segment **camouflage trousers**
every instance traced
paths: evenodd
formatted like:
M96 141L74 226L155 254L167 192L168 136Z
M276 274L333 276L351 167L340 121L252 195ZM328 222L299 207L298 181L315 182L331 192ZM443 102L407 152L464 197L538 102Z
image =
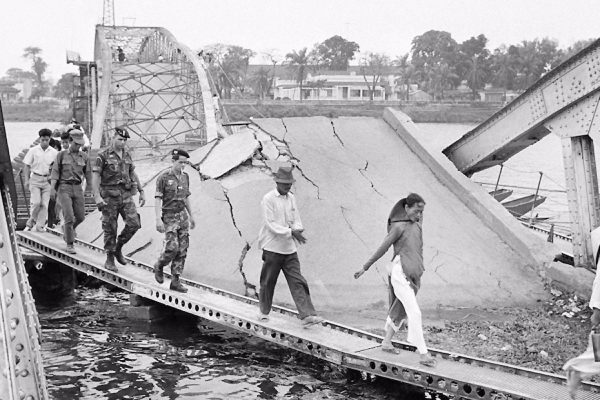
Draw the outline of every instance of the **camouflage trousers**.
M169 212L163 213L162 219L165 229L165 237L162 250L157 263L161 267L171 263L171 273L174 275L181 275L183 271L189 245L189 221L187 211L178 212Z
M102 210L102 227L104 234L104 249L108 252L114 252L116 247L117 240L122 244L126 244L141 227L140 215L137 212L134 200L131 196L125 198L122 195L118 196L109 196L103 197L105 204ZM125 226L117 238L118 219L119 214L125 222Z

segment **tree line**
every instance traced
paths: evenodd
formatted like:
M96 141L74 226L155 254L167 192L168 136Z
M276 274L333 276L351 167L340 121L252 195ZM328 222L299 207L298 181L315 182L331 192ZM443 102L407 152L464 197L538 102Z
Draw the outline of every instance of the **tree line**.
M301 90L307 85L313 87L322 86L324 82L306 81L308 72L317 74L321 71L348 71L352 61L357 62L359 71L363 76L372 96L375 86L380 85L387 90L399 84L408 100L409 88L414 85L427 92L435 99L444 99L447 91L455 89L464 82L470 90L473 99L479 99L478 92L489 86L506 91L510 90L521 91L526 89L544 74L593 42L593 39L578 41L564 50L560 48L556 40L548 38L526 40L510 45L504 44L493 50L488 49L488 40L483 33L459 43L446 31L430 30L413 38L410 52L394 58L384 53L367 52L361 53L359 44L336 35L316 44L310 49L306 47L280 55L274 53L263 53L270 61L273 67L262 67L249 74L250 59L258 54L254 51L237 45L215 44L204 48L202 52L208 62L215 90L224 98L230 98L235 91L242 96L249 88L260 98L269 97L276 74L276 66L285 67L290 79L295 79ZM394 82L388 82L386 75L394 74Z
M49 80L46 79L45 75L48 65L41 55L43 51L41 48L34 46L28 46L23 51L22 57L30 61L31 65L29 70L24 70L20 68L14 67L7 70L4 76L0 78L0 84L11 85L22 83L27 79L32 80L32 89L30 98L26 100L38 99L49 95L53 97L68 99L72 97L74 89L73 83L76 74L72 73L63 74L59 80L54 84Z
M306 81L308 73L317 74L321 71L347 71L353 62L363 76L372 98L376 86L383 86L387 92L398 85L408 100L409 89L415 85L427 92L435 99L445 99L448 91L455 89L464 82L471 91L472 99L478 99L478 92L489 86L503 90L525 90L545 73L592 43L593 39L578 41L564 50L560 48L556 40L548 38L526 40L510 45L502 45L492 51L488 47L488 40L483 33L459 43L446 31L430 30L413 38L410 51L394 58L384 53L360 52L359 44L336 35L316 44L310 49L306 47L281 55L274 51L261 54L269 60L269 66L250 71L250 59L257 55L255 51L237 45L215 44L205 47L201 52L208 65L214 90L223 98L231 98L235 92L243 98L250 88L254 95L264 99L271 95L277 67L283 68L289 78L297 82L302 95L304 87L322 87L326 81ZM44 77L48 65L42 57L42 48L30 46L24 49L23 57L31 62L30 71L11 67L1 79L0 83L18 83L27 78L33 81L31 98L36 99L48 95L60 98L70 98L73 94L74 73L63 74L54 85ZM393 82L388 81L388 75L394 75Z

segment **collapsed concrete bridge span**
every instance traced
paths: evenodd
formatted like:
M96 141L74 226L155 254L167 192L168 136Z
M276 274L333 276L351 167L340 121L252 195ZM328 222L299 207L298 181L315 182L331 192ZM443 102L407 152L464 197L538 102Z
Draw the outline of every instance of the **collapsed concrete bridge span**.
M258 119L237 134L216 140L192 152L191 157L196 169L187 169L191 179L191 202L199 225L191 234L185 277L252 296L256 294L261 264L261 253L256 241L260 225L260 201L263 195L274 187L270 172L282 163L294 163L297 182L294 187L309 242L299 250L303 271L310 283L316 306L324 311L358 310L372 308L385 310L386 286L385 264L390 257L381 260L372 271L359 281L354 280L353 274L377 247L385 235L387 215L395 202L410 192L420 193L427 202L424 224L426 274L419 298L425 308L444 306L496 306L534 303L544 295L542 283L535 268L552 258L552 252L545 253L544 244L525 229L482 189L462 175L442 156L428 153L411 132L415 127L403 113L387 110L385 119L367 118L304 118ZM161 251L162 235L156 232L152 204L141 209L142 229L124 250L140 261L152 263ZM97 212L88 216L82 230L82 239L101 243L100 217ZM156 173L169 165L165 162L142 167L147 177L146 196L153 198ZM282 277L275 301L285 304L293 304Z

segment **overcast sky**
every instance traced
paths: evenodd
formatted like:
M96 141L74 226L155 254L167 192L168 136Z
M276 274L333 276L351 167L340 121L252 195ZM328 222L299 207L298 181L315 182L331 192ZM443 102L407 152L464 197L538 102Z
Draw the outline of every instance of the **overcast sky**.
M546 37L557 39L561 48L565 48L577 40L600 37L600 0L309 0L114 0L117 24L141 26L161 26L168 29L183 43L195 50L217 42L244 46L258 52L277 50L281 54L313 45L337 34L358 43L362 51L384 52L393 57L409 52L412 38L432 29L449 31L458 43L482 33L489 39L488 47L492 50L502 44L514 44L522 40ZM23 49L28 46L42 47L42 56L49 65L47 76L56 80L64 73L77 71L65 63L66 49L79 52L84 59L92 59L94 42L94 26L102 20L103 0L0 0L0 77L11 67L29 69L31 64L22 58Z

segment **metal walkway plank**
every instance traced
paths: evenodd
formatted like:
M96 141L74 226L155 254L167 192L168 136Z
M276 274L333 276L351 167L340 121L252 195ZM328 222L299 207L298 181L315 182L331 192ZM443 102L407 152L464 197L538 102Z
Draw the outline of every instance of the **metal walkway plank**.
M163 304L276 343L349 368L435 390L448 394L475 399L496 399L499 394L514 399L535 399L554 400L569 398L564 377L484 360L480 360L436 350L430 350L439 362L436 368L428 368L419 364L419 357L412 346L398 342L394 343L401 350L399 355L382 352L380 348L381 337L328 321L323 324L305 329L294 312L280 307L274 307L268 322L259 322L257 318L258 309L256 300L207 286L199 282L183 281L190 287L187 295L168 290L168 282L161 285L155 283L151 267L130 259L132 263L119 267L119 273L112 273L103 269L105 254L100 248L78 240L76 256L64 253L65 243L58 232L52 231L47 233L27 232L18 232L21 245L131 292ZM600 386L586 383L577 398L588 400L600 399Z

